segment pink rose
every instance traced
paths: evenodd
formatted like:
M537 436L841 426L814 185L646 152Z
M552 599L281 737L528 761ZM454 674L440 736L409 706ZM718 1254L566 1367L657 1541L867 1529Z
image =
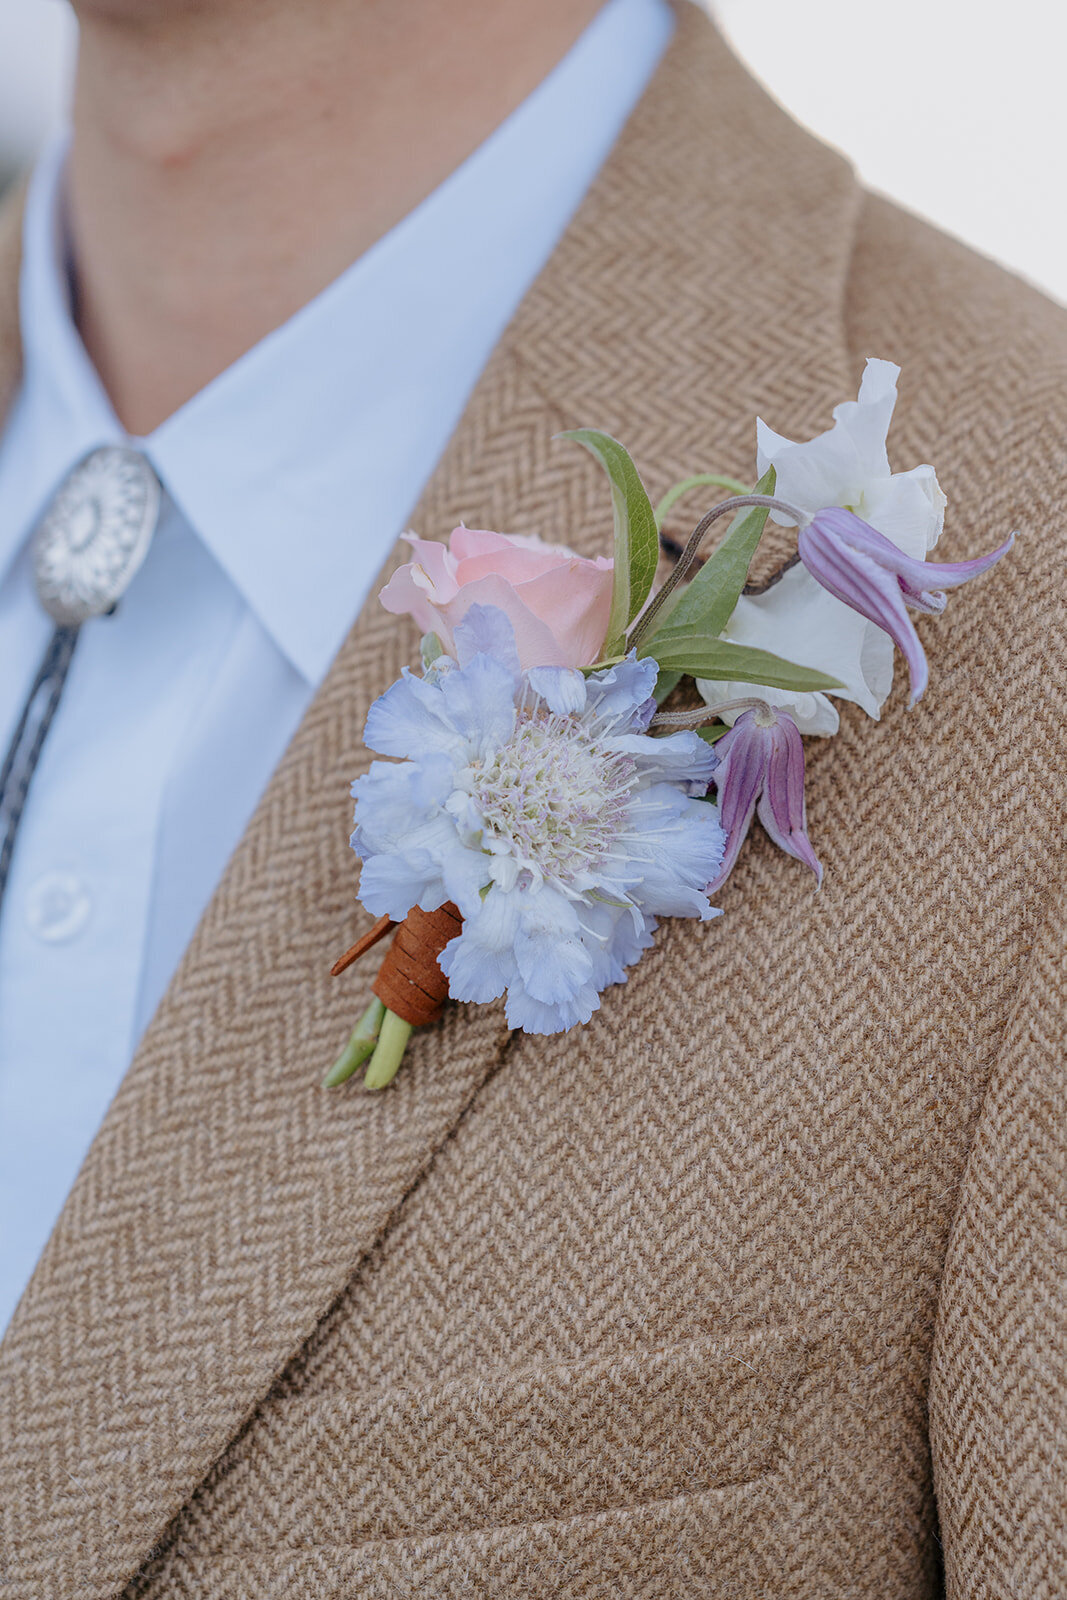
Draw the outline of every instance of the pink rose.
M587 666L597 661L606 635L611 602L613 561L607 558L586 559L534 537L508 535L459 527L452 532L448 545L406 534L416 559L398 569L380 593L381 602L391 613L411 615L423 632L436 632L447 654L454 655L453 630L475 602L494 606L505 612L514 627L521 666Z

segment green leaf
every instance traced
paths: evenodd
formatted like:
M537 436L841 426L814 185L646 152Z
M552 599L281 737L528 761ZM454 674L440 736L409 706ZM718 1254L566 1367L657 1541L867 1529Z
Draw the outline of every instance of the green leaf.
M713 744L723 737L730 731L728 726L719 724L703 725L695 730L700 738L709 744Z
M422 636L420 648L423 668L426 672L444 653L444 646L436 632L428 632Z
M763 532L768 513L766 508L756 507L738 513L720 544L687 585L668 601L655 629L642 643L638 654L650 654L660 659L656 643L662 634L678 627L695 628L709 638L716 638L726 626L744 586L750 565ZM771 466L751 492L762 494L774 494L776 470Z
M662 705L681 679L682 673L677 671L661 672L657 678L653 693L658 705Z
M605 470L611 485L614 516L614 579L607 635L602 651L603 656L619 655L624 649L626 629L644 605L654 580L659 552L657 525L650 501L632 460L622 445L606 434L596 430L580 429L563 433L559 437L575 441L588 450Z
M707 637L701 629L678 630L676 637L658 636L655 657L661 671L676 671L702 679L751 683L800 692L824 692L843 688L839 681L808 667L793 663L766 651Z
M663 619L638 646L638 655L654 657L661 671L656 685L676 679L678 674L713 680L749 683L799 692L825 692L844 687L835 678L761 650L733 644L717 637L728 623L739 598L767 519L766 507L743 511L735 518L722 542L696 575L666 606ZM756 486L754 493L773 494L776 475L772 466Z

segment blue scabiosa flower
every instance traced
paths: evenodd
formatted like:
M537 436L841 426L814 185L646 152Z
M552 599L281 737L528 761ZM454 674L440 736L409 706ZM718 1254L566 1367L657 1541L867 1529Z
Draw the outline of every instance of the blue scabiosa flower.
M657 916L712 917L706 887L718 874L726 842L715 805L704 798L716 760L712 750L692 731L649 737L657 664L633 657L587 677L569 667L520 670L511 624L496 607L473 606L455 633L457 662L442 662L425 679L406 672L370 709L364 738L371 749L402 761L376 763L353 786L356 808L352 845L362 859L361 898L369 912L401 920L416 904L428 912L451 900L460 909L464 926L439 957L453 998L481 1003L506 994L508 1023L530 1033L553 1034L589 1020L606 985L625 980L626 970L650 944Z

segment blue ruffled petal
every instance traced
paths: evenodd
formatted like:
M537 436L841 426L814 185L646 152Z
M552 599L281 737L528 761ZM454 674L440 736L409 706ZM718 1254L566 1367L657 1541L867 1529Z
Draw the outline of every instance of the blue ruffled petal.
M587 690L586 681L582 673L572 668L546 666L530 669L526 675L530 686L551 711L558 715L571 715L580 713L585 709L587 701Z
M427 851L415 849L401 854L381 854L364 861L360 883L360 898L367 911L376 917L387 916L399 922L418 904L425 910L437 909L447 898L436 863Z
M520 674L520 665L513 625L505 612L498 607L477 603L469 607L462 620L453 630L457 662L464 668L479 654L490 655L512 675L513 684L517 684Z
M629 855L640 864L641 879L631 892L643 910L655 916L685 916L706 920L719 913L707 903L707 885L715 879L725 848L725 836L719 822L716 807L709 801L690 798L668 784L656 784L636 795L630 814L631 833L627 847Z
M418 678L405 669L404 674L369 708L364 731L364 741L369 748L383 755L410 757L432 751L440 751L457 757L462 755L464 741L460 731L451 720L448 703L442 696L440 686ZM449 674L442 683L455 675Z
M508 740L515 726L515 681L506 667L489 655L479 653L464 667L444 676L436 689L444 704L449 723L465 736L470 756L484 757L496 751Z
M519 923L514 942L516 965L525 988L531 997L547 1005L566 1006L591 982L593 963L581 940L579 920L574 906L555 890L544 887L519 894Z
M651 658L638 659L633 651L621 663L592 675L587 682L588 705L595 713L595 723L619 722L619 731L628 731L639 724L647 727L647 704L653 693L658 672L657 663Z
M583 933L583 942L593 961L592 983L599 992L609 985L626 981L627 970L652 943L655 921L632 906L593 900L584 904L579 912Z
M403 848L413 833L442 808L451 791L453 783L453 765L448 757L435 752L420 762L395 763L376 761L351 787L356 802L355 815L356 829L351 841L354 849L362 856L383 850Z
M456 1000L483 1003L498 998L517 977L513 946L518 923L518 908L514 897L492 888L479 906L464 920L463 931L447 945L438 962L448 979L450 995Z
M507 991L506 1020L511 1028L538 1035L550 1035L565 1031L574 1026L587 1023L600 1004L599 994L589 984L572 1001L557 1005L549 1005L531 996L520 983L513 983Z
M650 781L666 781L684 785L687 793L701 795L706 793L717 764L715 750L693 731L683 730L659 738L638 734L626 734L612 739L612 747L630 755L644 778Z

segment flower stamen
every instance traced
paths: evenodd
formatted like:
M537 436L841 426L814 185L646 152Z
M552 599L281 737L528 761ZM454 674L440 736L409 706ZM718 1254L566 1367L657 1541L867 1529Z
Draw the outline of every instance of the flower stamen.
M464 787L475 803L497 854L501 846L522 865L563 886L578 872L588 870L611 856L625 819L628 799L635 785L638 770L632 758L613 749L576 718L548 711L539 703L529 710L520 702L514 733L507 743L487 760L471 763Z

